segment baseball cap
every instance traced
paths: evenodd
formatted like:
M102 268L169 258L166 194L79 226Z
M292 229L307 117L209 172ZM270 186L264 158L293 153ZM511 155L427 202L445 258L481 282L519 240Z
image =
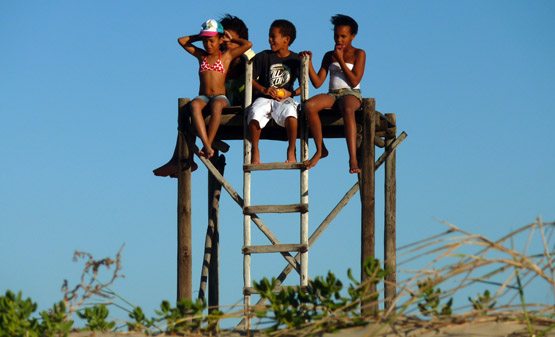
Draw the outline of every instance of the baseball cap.
M223 34L224 32L223 26L219 22L214 19L210 19L203 23L201 27L201 32L198 34L201 36L214 36L218 34L219 33Z

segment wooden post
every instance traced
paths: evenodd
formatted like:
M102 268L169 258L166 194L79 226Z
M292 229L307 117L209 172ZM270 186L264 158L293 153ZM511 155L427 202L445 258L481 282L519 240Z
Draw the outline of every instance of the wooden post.
M395 114L386 114L387 119L391 121L395 126L386 130L385 143L385 151L388 155L385 162L385 172L384 191L385 209L384 220L385 224L384 237L384 268L389 271L385 278L385 284L384 288L385 298L385 309L391 309L391 312L395 313L395 307L392 307L396 294L396 151L391 146L396 137L396 118Z
M178 130L178 201L177 210L178 216L177 227L177 241L178 245L177 250L177 299L192 299L192 251L191 228L192 219L191 212L191 165L193 153L191 136L184 130ZM189 99L179 98L178 105L179 114L184 114L185 107Z
M208 175L208 184L209 222L208 226L212 229L211 245L210 252L211 250L208 279L208 302L209 310L217 310L219 305L219 202L221 194L221 190L222 186L216 178L209 172ZM225 166L225 156L223 155L219 156L217 149L214 155L211 159L212 162L221 174L223 175Z
M308 124L305 117L305 112L304 105L309 96L309 57L307 56L302 58L300 83L301 89L301 108L298 120L298 123L300 131L300 137L301 155L300 162L303 163L308 160L309 156L308 145ZM302 169L300 176L300 203L304 205L308 205L309 180L308 169ZM300 212L300 244L308 246L308 240L309 236L308 231L308 220L309 212ZM300 286L305 288L308 284L308 251L304 252L301 252L301 260Z
M252 103L252 91L253 69L253 65L252 60L246 63L245 76L245 106L243 120L243 149L244 165L251 164L251 145L247 120L248 109ZM250 206L251 198L251 194L250 190L251 184L251 171L244 171L243 176L243 207ZM243 269L244 289L251 287L252 283L250 271L251 258L251 254L243 254ZM244 292L244 304L245 316L243 329L249 331L251 326L251 295ZM251 216L247 214L244 214L243 229L243 246L251 246Z
M362 140L359 153L359 165L361 169L360 179L361 215L361 282L366 282L369 278L363 270L362 265L367 258L375 256L375 166L374 168L375 152L374 140L375 132L375 120L376 116L375 107L375 100L370 98L363 98L363 131ZM362 303L361 311L366 312L377 312L378 308L378 301L370 302L367 301ZM375 285L368 289L368 295L375 293L376 289Z

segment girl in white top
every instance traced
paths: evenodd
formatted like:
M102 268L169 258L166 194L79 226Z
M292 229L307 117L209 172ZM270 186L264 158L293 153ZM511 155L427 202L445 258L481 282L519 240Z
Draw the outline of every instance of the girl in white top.
M305 104L307 120L316 146L316 151L312 158L304 164L308 168L314 167L320 159L327 156L328 152L323 142L322 129L319 113L323 109L337 106L343 117L347 146L349 154L349 173L360 173L356 155L356 128L355 113L361 106L362 97L360 93L360 82L364 73L366 55L364 50L356 48L351 44L358 31L358 25L355 20L347 16L338 14L332 17L331 21L334 26L334 34L335 48L324 55L320 70L316 74L312 62L312 53L308 51L302 52L301 56L309 55L310 59L309 73L312 84L315 88L319 88L326 79L328 71L330 72L329 90L328 94L319 94L309 99Z

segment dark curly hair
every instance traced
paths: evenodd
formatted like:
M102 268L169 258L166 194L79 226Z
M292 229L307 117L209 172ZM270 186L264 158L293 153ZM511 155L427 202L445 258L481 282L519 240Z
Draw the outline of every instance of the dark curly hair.
M243 39L248 40L249 35L248 34L248 29L244 22L239 18L235 16L233 16L229 14L225 14L220 20L220 22L226 31L227 30L231 30L237 33L239 37Z
M276 20L271 24L270 29L275 28L279 28L281 35L284 36L290 37L290 40L289 45L291 45L294 41L296 37L296 29L294 25L294 24L287 20L283 19L279 19L277 20Z
M350 17L345 15L339 14L337 14L333 16L332 15L331 22L334 26L334 28L338 26L349 26L351 31L351 33L356 35L358 32L358 25L356 21Z

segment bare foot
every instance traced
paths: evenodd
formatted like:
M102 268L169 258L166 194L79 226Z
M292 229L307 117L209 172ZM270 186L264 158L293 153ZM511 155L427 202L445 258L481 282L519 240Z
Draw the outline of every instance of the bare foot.
M211 158L214 154L215 152L212 148L208 146L204 146L200 151L199 149L199 155L206 157L207 159Z
M191 168L191 172L193 172L197 170L198 169L198 165L193 161L192 160ZM178 173L176 169L176 172L169 175L172 178L178 178Z
M304 162L305 167L308 169L312 168L313 167L317 164L320 159L325 158L329 155L329 153L326 147L323 147L322 151L321 152L317 151L310 160Z
M171 160L162 166L158 168L153 170L154 175L162 177L171 176L174 174L177 174L178 170L177 160L173 158Z
M287 151L287 158L286 163L296 163L296 150L294 146L288 146Z
M251 164L261 164L260 157L260 153L258 148L254 148L252 149L251 160Z
M356 173L360 173L361 171L359 167L358 168L358 163L356 159L352 160L350 160L349 163L350 171L348 171L352 174Z

